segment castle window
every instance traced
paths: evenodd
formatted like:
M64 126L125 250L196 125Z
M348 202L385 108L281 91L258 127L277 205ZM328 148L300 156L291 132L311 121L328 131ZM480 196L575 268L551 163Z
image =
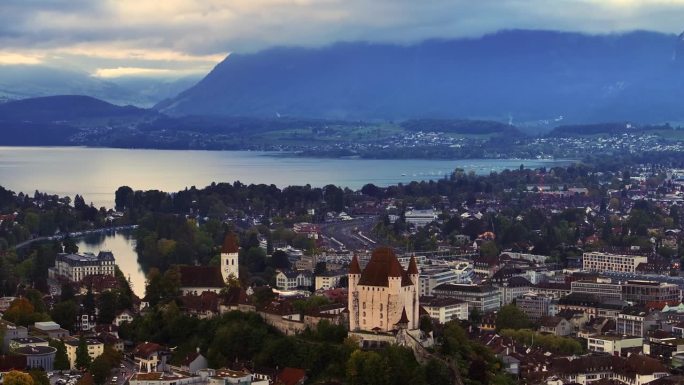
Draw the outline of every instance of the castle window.
M365 308L366 310L366 302L363 302L362 306L364 310Z
M363 317L366 317L366 312L363 312Z
M383 305L381 302L379 310L382 311L383 309Z

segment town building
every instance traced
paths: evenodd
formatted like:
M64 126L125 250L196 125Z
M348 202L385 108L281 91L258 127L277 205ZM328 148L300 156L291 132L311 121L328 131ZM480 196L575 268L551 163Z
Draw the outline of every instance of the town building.
M158 344L149 342L145 342L136 346L133 352L134 361L138 372L156 372L160 369L160 365L163 366L169 353L167 349ZM162 368L162 370L166 368Z
M434 221L438 218L437 212L433 209L419 210L413 209L405 212L405 219L406 223L414 225L416 227L422 227Z
M120 327L122 324L127 322L130 323L133 321L134 317L132 313L128 310L123 310L115 316L114 321L113 319L112 324L118 327Z
M415 260L411 261L407 270L403 269L396 257L394 250L388 247L381 247L374 250L368 263L362 272L356 255L352 260L349 273L348 307L349 311L350 331L378 331L389 332L402 324L409 330L414 330L418 328L419 316L419 273Z
M623 255L600 252L587 252L583 254L583 270L590 271L594 271L625 272L634 273L639 264L648 262L648 258L644 256L634 255Z
M311 272L307 271L285 270L278 270L276 274L276 288L279 290L294 290L298 288L308 288L312 286L312 276Z
M49 346L48 341L41 338L36 337L32 336L26 336L28 337L16 338L10 340L9 347L11 351L21 348L26 347Z
M73 338L64 341L65 346L67 355L70 365L71 370L76 369L76 359L77 355L76 353L79 343L79 339ZM104 351L104 343L96 339L90 338L86 338L85 341L87 348L88 354L93 360L101 355Z
M338 286L342 278L347 276L346 272L342 270L336 271L328 271L324 273L315 276L315 285L314 287L316 291L321 290L326 290L334 288Z
M532 285L530 281L525 278L518 276L513 276L499 284L494 284L498 289L500 293L501 304L502 306L510 304L514 302L517 298L521 297L530 291Z
M558 358L554 360L546 372L548 377L547 385L559 385L572 383L586 385L598 380L602 380L606 383L630 385L643 385L669 375L668 369L659 361L643 355L633 354L626 358L608 355L573 357Z
M587 348L589 352L606 353L617 356L627 356L627 352L636 348L640 351L643 344L643 338L641 337L610 334L605 335L594 335L587 338Z
M48 339L63 339L69 337L70 333L68 330L64 329L58 324L52 321L45 321L43 322L35 322L33 326L29 328L31 333Z
M182 295L199 295L206 291L217 293L220 293L226 286L226 282L223 277L221 268L214 266L179 266L180 280L180 289Z
M596 296L600 299L622 299L622 286L618 283L613 283L610 278L598 278L594 280L580 280L571 282L571 293L578 293L591 294Z
M528 316L529 320L535 323L539 321L543 317L549 315L549 308L553 298L549 296L532 293L528 293L517 299L515 301L516 306Z
M435 297L421 296L420 301L421 305L432 319L442 324L456 319L461 320L467 320L469 315L468 308L468 304L464 301L454 298L439 298Z
M61 278L66 279L72 282L79 282L88 276L96 275L115 276L115 261L112 252L103 251L95 255L90 253L78 254L61 253L57 255L54 267L48 269L48 273L49 277L54 279Z
M487 285L457 284L444 284L436 287L433 291L433 294L438 297L447 297L459 299L468 303L470 312L476 311L483 314L500 309L500 294L497 288Z
M239 248L236 235L232 232L228 232L225 237L221 250L221 273L224 283L228 282L228 278L239 279Z
M57 349L50 346L24 346L14 350L14 353L26 357L26 365L30 368L41 368L48 372L53 370L54 359Z
M642 309L636 308L627 308L617 315L616 322L616 334L645 337L649 331L656 329L658 322L658 314L655 312L648 312Z
M654 303L656 302L673 303L681 301L681 290L678 285L670 283L639 280L628 280L622 286L622 294L624 300L640 304Z
M562 317L556 316L545 316L540 319L540 332L545 333L549 333L558 336L567 336L573 333L574 329L573 325L569 321Z
M438 286L444 284L451 284L462 283L462 276L460 276L453 269L446 267L439 267L437 268L423 269L419 276L420 286L420 296L429 296L433 294L433 289Z

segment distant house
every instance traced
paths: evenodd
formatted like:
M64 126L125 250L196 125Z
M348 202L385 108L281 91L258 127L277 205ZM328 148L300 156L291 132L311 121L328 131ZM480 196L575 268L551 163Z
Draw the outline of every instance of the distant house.
M134 315L128 310L123 310L123 311L116 315L112 323L112 324L118 326L116 327L120 327L124 322L128 322L129 323L133 321L134 317Z
M331 271L315 276L315 290L325 290L337 287L342 277L346 277L347 275L346 271Z
M567 336L572 334L574 329L572 325L569 321L564 318L556 316L546 316L541 318L540 323L540 332L553 334L557 336Z
M200 370L208 368L208 364L207 360L199 351L195 351L184 355L177 363L177 365L171 368L174 369L192 374L196 374Z
M223 278L220 267L214 266L180 266L179 270L180 276L181 291L183 295L199 295L207 290L218 294L226 285Z
M158 367L162 361L162 356L166 355L167 349L158 344L149 342L141 343L134 349L133 354L135 362L138 372L158 372Z
M76 351L78 347L79 343L79 339L73 338L68 340L64 341L68 358L70 363L70 368L75 370L76 366ZM100 356L104 351L104 343L96 339L90 338L86 338L86 344L88 349L88 353L92 360Z

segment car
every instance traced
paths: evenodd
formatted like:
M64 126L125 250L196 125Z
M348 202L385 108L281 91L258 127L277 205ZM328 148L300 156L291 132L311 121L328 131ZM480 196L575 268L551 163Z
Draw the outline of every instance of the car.
M115 377L112 377L111 381L112 383L116 383L118 381L118 377L114 376Z

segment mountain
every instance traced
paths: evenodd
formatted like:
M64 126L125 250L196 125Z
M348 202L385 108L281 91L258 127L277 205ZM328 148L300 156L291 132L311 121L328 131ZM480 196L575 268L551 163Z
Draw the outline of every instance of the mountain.
M147 110L131 106L117 106L89 96L73 95L54 96L17 100L0 104L0 123L9 121L43 123L76 121L81 121L85 119L95 119L120 117L142 117L153 113Z
M173 96L190 87L200 80L200 76L174 79L134 77L125 77L106 79L95 77L83 72L62 69L40 65L8 65L0 67L0 101L59 95L86 95L107 101L116 104L130 104L142 107L150 107L160 101Z
M320 48L279 47L252 54L231 54L198 83L176 97L159 103L155 108L170 115L212 115L265 117L288 116L335 119L368 119L397 120L421 118L467 118L521 123L555 119L563 124L598 121L632 121L657 122L684 118L680 103L684 95L684 64L675 59L678 41L676 36L649 32L603 35L590 35L563 32L514 30L501 32L474 39L435 40L409 45L358 43L342 43Z
M63 95L10 101L0 105L0 145L63 145L74 144L72 140L74 136L87 132L101 136L104 132L121 129L142 121L156 119L158 114L152 111L130 106L117 106L88 96L68 95Z

